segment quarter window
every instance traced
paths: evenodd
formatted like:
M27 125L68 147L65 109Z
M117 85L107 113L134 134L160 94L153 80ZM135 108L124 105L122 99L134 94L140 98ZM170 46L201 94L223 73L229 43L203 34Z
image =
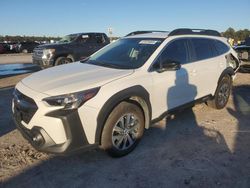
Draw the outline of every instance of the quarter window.
M217 40L214 40L214 42L218 55L221 55L227 52L228 52L229 48L229 47L222 42Z

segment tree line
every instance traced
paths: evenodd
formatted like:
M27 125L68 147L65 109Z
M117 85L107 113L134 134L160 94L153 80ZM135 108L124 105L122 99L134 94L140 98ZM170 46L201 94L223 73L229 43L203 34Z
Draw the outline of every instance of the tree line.
M243 41L247 38L250 37L250 30L247 29L241 30L236 31L236 30L230 27L231 28L229 28L224 32L222 32L222 35L227 38L231 38L235 40L236 41Z
M40 36L19 36L21 35L11 36L7 35L3 36L0 35L0 41L7 41L16 42L31 41L35 41L39 42L46 41L55 40L59 40L60 38L61 37L56 37Z
M15 36L11 36L7 35L3 36L0 35L0 41L9 41L14 42L31 41L38 41L38 42L54 40L56 41L60 39L60 37L56 37L40 36L21 36L19 35ZM250 37L250 30L247 29L241 30L236 31L236 30L230 27L226 31L221 33L222 35L223 36L227 38L231 38L237 41L243 41L248 37ZM113 38L117 39L120 37L114 37Z

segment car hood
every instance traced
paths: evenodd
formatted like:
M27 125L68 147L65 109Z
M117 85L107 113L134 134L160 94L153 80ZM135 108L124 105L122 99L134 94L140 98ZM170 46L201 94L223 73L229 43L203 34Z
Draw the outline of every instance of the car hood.
M50 68L37 72L23 79L22 83L33 90L52 96L66 94L102 86L103 85L115 80L129 75L133 73L133 70L126 70L109 68L95 65L87 64L77 62L69 64L62 65Z

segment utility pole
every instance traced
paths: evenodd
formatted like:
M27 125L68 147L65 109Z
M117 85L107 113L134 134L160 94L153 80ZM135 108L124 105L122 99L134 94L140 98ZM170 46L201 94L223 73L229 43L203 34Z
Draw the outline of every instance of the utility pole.
M108 32L110 40L112 40L113 29L110 27L108 28Z

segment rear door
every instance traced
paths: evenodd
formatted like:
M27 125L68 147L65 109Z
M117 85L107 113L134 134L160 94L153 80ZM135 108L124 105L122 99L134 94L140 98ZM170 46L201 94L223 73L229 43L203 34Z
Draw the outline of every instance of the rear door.
M200 98L210 94L214 94L214 92L217 86L218 79L221 73L222 73L221 68L221 66L225 66L225 57L219 58L214 45L214 41L213 39L205 38L190 38L190 43L192 51L192 63L195 68L196 75L196 79L195 82L197 86L197 98Z

